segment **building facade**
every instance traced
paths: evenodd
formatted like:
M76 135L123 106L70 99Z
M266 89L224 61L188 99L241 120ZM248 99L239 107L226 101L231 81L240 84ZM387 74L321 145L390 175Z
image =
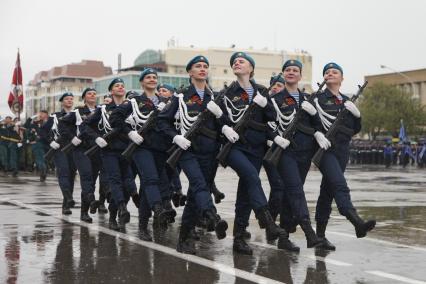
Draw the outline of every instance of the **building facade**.
M50 113L60 110L60 106L59 97L65 92L71 92L74 94L75 105L81 104L81 94L84 89L93 85L93 80L96 78L112 74L112 68L104 66L103 62L90 60L83 60L82 62L70 64L53 68L47 71L42 71L36 74L33 80L30 81L27 86L25 92L25 109L27 117L29 117L41 110L46 110Z
M426 69L417 69L419 70L414 70L399 72L390 73L375 75L369 75L365 76L365 80L369 81L369 85L373 85L378 82L380 82L391 85L394 85L402 89L413 96L413 98L419 99L422 105L426 105Z

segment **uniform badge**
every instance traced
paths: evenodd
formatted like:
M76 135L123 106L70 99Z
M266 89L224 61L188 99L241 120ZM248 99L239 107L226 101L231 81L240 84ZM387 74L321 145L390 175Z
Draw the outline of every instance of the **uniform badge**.
M232 100L233 104L234 103L240 100L241 98L238 96L234 96Z

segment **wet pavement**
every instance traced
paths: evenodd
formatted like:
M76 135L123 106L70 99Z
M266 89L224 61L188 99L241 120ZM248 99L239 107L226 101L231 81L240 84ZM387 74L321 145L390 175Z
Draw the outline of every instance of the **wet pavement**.
M386 170L378 166L363 168L356 166L348 168L346 175L354 203L363 218L376 218L379 224L366 238L356 239L353 228L345 218L339 215L335 207L327 231L328 239L337 246L337 250L329 253L307 248L301 229L291 235L291 239L302 247L300 254L290 253L276 249L276 244L267 244L263 231L259 229L253 213L249 230L252 235L250 242L254 250L253 256L244 256L232 253L232 238L217 240L213 234L205 233L197 245L198 251L197 256L190 256L177 253L175 249L180 220L169 226L166 232L154 232L154 244L138 240L137 211L133 204L128 205L133 217L123 233L107 229L108 215L93 215L94 224L79 223L79 208L75 208L70 218L60 215L62 201L55 178L51 176L42 184L37 177L25 173L18 178L0 176L0 283L254 283L426 283L426 170L393 168ZM226 199L218 205L218 212L229 222L228 234L232 232L235 191L237 176L230 170L219 169L215 184L226 193ZM308 175L305 188L310 210L313 218L321 177L318 171L312 170ZM261 175L266 192L269 187L263 171ZM79 186L74 193L75 200L79 200ZM178 207L178 218L183 210ZM184 188L187 182L183 176Z

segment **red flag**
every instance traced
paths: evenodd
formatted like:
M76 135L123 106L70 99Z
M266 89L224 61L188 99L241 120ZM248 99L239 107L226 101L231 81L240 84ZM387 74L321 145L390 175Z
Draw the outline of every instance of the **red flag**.
M19 50L18 51L16 63L13 74L11 90L9 95L8 102L11 111L17 116L23 111L23 102L24 98L23 91L23 84L22 73L20 61L20 57Z

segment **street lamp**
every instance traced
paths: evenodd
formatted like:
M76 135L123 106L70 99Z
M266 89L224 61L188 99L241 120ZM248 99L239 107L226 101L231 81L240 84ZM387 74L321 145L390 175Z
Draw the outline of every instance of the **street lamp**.
M418 96L414 94L414 83L412 79L408 76L407 75L400 72L388 66L384 65L380 65L380 68L384 69L388 69L403 77L405 79L410 83L413 96L417 98Z

